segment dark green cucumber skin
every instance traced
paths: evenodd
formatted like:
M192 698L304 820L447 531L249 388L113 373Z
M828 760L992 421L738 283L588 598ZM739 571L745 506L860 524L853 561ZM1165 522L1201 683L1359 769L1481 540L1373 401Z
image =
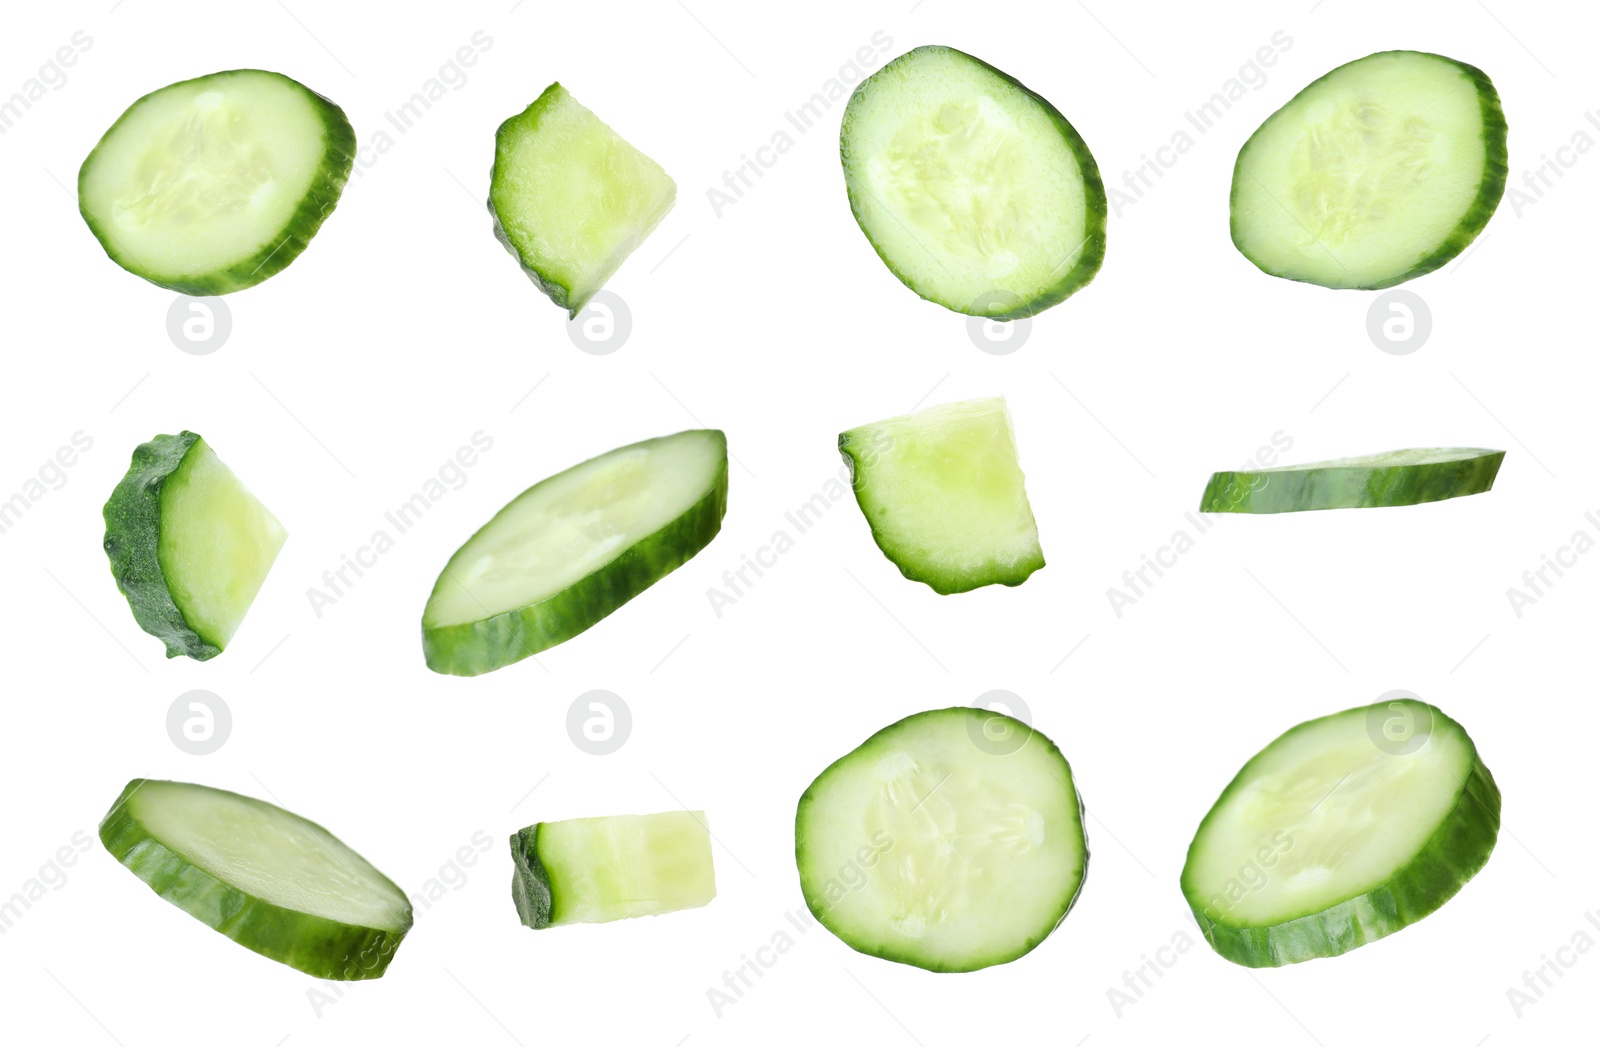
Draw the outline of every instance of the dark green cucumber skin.
M881 729L823 770L802 795L797 805L795 837L796 861L806 905L818 922L851 948L866 955L939 973L964 973L1011 962L1034 950L1061 925L1081 895L1088 871L1090 855L1084 823L1086 808L1065 757L1051 740L1029 725L1015 721L1028 735L1029 744L1035 740L1049 747L1066 769L1065 779L1061 784L1072 792L1078 808L1079 841L1083 860L1077 883L1063 902L1060 911L1047 930L1036 936L1031 936L1011 951L973 958L969 964L950 964L932 962L910 950L899 950L889 947L876 947L850 939L829 921L830 910L820 892L808 891L805 879L805 825L809 808L815 803L817 786L835 769L887 734L918 718L939 715L968 715L979 721L978 729L982 730L982 722L995 717L1010 718L986 708L958 706L912 714Z
M219 72L169 85L139 98L105 133L80 168L79 183L80 213L108 256L120 266L158 286L192 296L223 295L259 284L287 267L308 245L338 202L351 171L356 150L355 131L341 108L329 99L287 76L266 70L238 69ZM281 231L253 255L224 270L198 275L153 274L126 250L81 204L83 179L101 145L141 102L173 86L239 74L264 75L281 79L307 95L322 119L324 130L324 156L302 202Z
M1181 887L1202 932L1219 956L1246 967L1270 967L1340 955L1410 926L1443 906L1487 863L1497 839L1501 813L1501 792L1473 746L1474 759L1453 807L1412 860L1387 881L1324 910L1306 913L1281 923L1269 925L1238 925L1213 919L1206 911L1211 901L1189 881L1187 860ZM1254 757L1223 791L1212 811L1248 779ZM1433 725L1447 724L1460 731L1460 725L1432 706ZM1282 739L1334 717L1324 717L1293 727ZM1195 835L1200 838L1213 813L1209 812ZM1365 707L1333 715L1366 715Z
M103 543L117 586L127 600L138 625L145 631L163 641L168 659L182 655L204 662L223 650L194 631L172 599L159 560L162 491L166 481L178 469L193 446L201 439L198 434L185 430L175 435L162 434L135 448L129 470L114 489L102 512L107 527Z
M1108 204L1101 175L1091 151L1079 133L1051 102L1003 71L967 53L941 45L923 45L894 59L855 88L842 120L840 148L851 211L863 233L884 265L907 287L923 299L963 314L984 316L999 321L1008 321L1036 315L1068 298L1089 283L1099 271L1105 256ZM1078 261L1057 283L1030 300L1017 303L1012 308L986 312L976 310L975 303L948 303L924 294L910 282L872 238L862 220L862 202L850 182L850 169L847 160L851 105L889 68L928 50L942 50L960 56L1023 91L1038 104L1075 155L1084 185L1087 209L1086 237L1079 249Z
M711 489L683 514L627 549L604 567L540 602L474 622L434 627L423 624L423 646L426 663L431 670L446 675L475 676L509 665L575 637L596 624L692 558L717 536L727 506L728 465L725 453ZM445 573L435 585L435 593L448 577ZM725 435L715 431L725 450Z
M538 853L538 839L541 825L537 823L510 835L510 843L514 866L512 889L513 900L523 925L535 929L543 929L552 925L555 918L555 903L552 887Z
M542 271L538 259L530 254L524 254L513 241L501 222L496 202L499 191L503 159L502 141L516 128L525 123L531 128L537 127L540 115L551 100L564 90L558 81L545 89L538 98L520 113L502 122L496 133L496 155L491 171L491 184L488 207L493 220L494 235L512 256L532 282L557 305L568 311L569 319L575 317L582 307L572 304L570 289Z
M1484 493L1491 489L1505 454L1497 451L1456 462L1382 467L1342 467L1272 472L1220 472L1213 474L1202 497L1200 511L1263 514L1334 509L1407 506Z
M382 977L412 923L408 909L406 929L398 931L355 927L264 902L216 878L151 836L127 810L126 802L147 780L135 779L129 782L99 826L99 837L108 852L162 898L242 946L314 977L330 980L366 980Z
M1384 54L1419 55L1453 64L1473 83L1477 91L1484 128L1485 169L1477 196L1457 225L1437 247L1403 272L1383 280L1349 289L1354 290L1379 290L1398 285L1438 269L1456 257L1472 243L1493 216L1503 195L1508 175L1508 127L1497 91L1487 74L1472 65L1428 52L1394 50L1365 56L1369 58ZM1242 160L1260 127L1241 148L1235 167L1230 195L1230 236L1239 252L1259 269L1273 276L1298 282L1316 283L1310 280L1275 270L1252 257L1241 242L1241 234L1234 216L1242 173ZM1332 70L1300 91L1287 106L1354 61ZM1276 116L1276 112L1264 121L1262 127Z

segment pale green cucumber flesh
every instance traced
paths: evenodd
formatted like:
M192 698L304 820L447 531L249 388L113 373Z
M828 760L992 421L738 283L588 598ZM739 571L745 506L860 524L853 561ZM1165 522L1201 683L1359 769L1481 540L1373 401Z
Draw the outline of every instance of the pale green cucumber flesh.
M863 232L889 270L919 296L961 313L1007 319L1033 315L1065 299L1093 279L1105 251L1106 197L1095 160L1080 135L1052 104L1002 71L948 46L922 46L892 60L857 87L847 106L841 127L840 148L850 206Z
M990 584L1019 585L1044 564L1036 523L1027 497L1010 419L1002 397L939 405L913 414L855 428L839 435L839 450L851 467L856 498L879 547L907 578L925 583L941 594L962 592Z
M158 285L191 295L220 295L255 285L287 267L304 249L337 204L350 171L355 149L354 131L340 108L300 83L278 73L247 69L221 72L170 85L138 99L105 134L79 170L80 213L111 258L124 268Z
M489 203L496 235L529 277L557 304L574 317L656 227L675 203L675 184L660 165L631 145L555 82L523 112L503 122L497 133Z
M423 613L423 648L428 667L439 673L470 676L492 671L572 638L601 620L688 560L716 536L726 507L728 468L725 436L718 430L693 430L618 448L541 481L508 504L453 555L440 576Z
M1392 286L1439 268L1471 244L1495 211L1504 190L1507 171L1506 124L1494 86L1481 70L1441 56L1413 51L1381 52L1339 67L1310 85L1266 120L1241 149L1235 168L1231 200L1231 236L1242 254L1268 274L1330 287L1375 289Z
M1345 953L1417 922L1447 902L1487 861L1497 839L1501 795L1466 731L1436 708L1409 698L1346 711L1301 724L1275 740L1245 765L1203 820L1190 847L1182 876L1182 890L1208 942L1225 958L1248 967L1274 966Z
M1068 763L1052 742L1020 721L984 708L960 707L918 713L883 729L823 771L800 798L796 820L796 858L806 904L822 924L856 951L934 971L969 971L1012 961L1033 949L1061 923L1079 894L1089 860L1081 804Z
M716 890L709 829L703 812L685 810L646 815L607 816L538 823L512 834L510 842L514 864L513 899L523 924L535 929L578 923L597 923L701 907L713 900Z
M354 980L381 977L412 924L412 911L404 893L353 850L319 826L274 805L223 790L177 782L135 779L127 785L100 825L99 836L107 850L159 896L246 948L321 979Z
M1422 448L1265 469L1213 473L1201 500L1201 511L1263 514L1315 510L1405 506L1483 493L1491 489L1506 452L1474 448Z

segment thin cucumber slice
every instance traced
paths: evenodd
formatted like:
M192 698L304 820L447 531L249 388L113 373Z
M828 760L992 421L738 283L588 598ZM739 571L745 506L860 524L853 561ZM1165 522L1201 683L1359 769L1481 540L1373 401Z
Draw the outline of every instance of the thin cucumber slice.
M708 825L703 811L674 811L656 814L595 817L539 823L513 833L510 840L515 869L512 888L513 899L523 925L536 929L579 923L598 923L700 907L714 899L716 891Z
M1268 274L1334 288L1378 289L1395 285L1435 270L1462 252L1485 227L1502 197L1507 175L1507 127L1496 90L1486 74L1473 67L1435 54L1389 50L1345 64L1308 86L1263 123L1242 148L1234 172L1231 200L1231 237L1244 256Z
M1213 474L1202 497L1201 512L1274 513L1332 509L1405 506L1483 493L1491 489L1506 452L1471 448L1425 448L1247 471L1226 471Z
M1055 305L1086 285L1100 268L1105 249L1107 201L1097 166L1081 136L1051 103L1000 70L950 47L922 46L894 59L855 89L842 120L840 148L850 206L861 229L887 267L915 294L957 312L1006 320L1033 315Z
M423 648L428 667L439 673L472 676L492 671L565 641L585 631L694 556L717 535L726 506L728 466L725 436L717 430L693 430L621 447L539 482L508 504L453 555L437 581L423 614Z
M969 971L1012 961L1032 950L1061 923L1079 895L1089 860L1081 805L1067 761L1051 741L1019 720L981 708L961 707L917 713L885 728L823 771L800 798L796 821L796 855L805 902L819 921L854 950L939 972Z
M355 149L355 133L339 106L282 73L246 69L221 72L173 84L138 99L109 129L85 161L79 173L79 202L82 216L113 261L156 285L192 295L220 295L253 286L284 269L304 250L337 203L350 172Z
M855 495L879 548L909 579L925 583L941 594L964 592L990 584L1019 585L1044 564L1035 522L1025 489L1009 415L1002 396L942 405L846 431L839 436L839 449L852 470Z
M574 317L650 234L674 204L676 187L660 165L631 145L576 100L558 83L552 84L523 112L505 121L498 129L489 201L496 236L545 294Z
M246 948L320 979L357 980L381 977L413 923L406 894L359 855L320 826L269 803L219 789L177 782L136 779L129 782L100 825L99 837L108 851L162 898Z
M1224 791L1196 831L1182 874L1182 890L1207 940L1222 957L1249 967L1275 966L1344 953L1420 921L1455 895L1486 863L1497 839L1501 807L1500 792L1463 727L1434 707L1406 697L1305 722L1279 737L1249 761Z
M239 628L285 541L287 532L269 510L242 484L199 435L186 430L174 435L159 435L135 449L129 469L104 507L104 547L117 583L141 628L165 642L168 658L183 655L204 661L222 652Z

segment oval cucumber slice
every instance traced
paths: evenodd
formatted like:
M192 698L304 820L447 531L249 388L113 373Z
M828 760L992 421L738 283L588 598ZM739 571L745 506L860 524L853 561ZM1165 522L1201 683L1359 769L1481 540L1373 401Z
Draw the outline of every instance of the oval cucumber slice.
M243 68L176 83L141 97L116 121L85 160L79 175L79 210L108 255L122 267L158 285L189 295L220 295L253 286L287 267L306 247L339 200L350 171L355 149L355 133L339 106L285 75Z
M1105 251L1106 199L1098 168L1082 137L1051 103L1000 70L953 48L923 45L891 61L855 89L842 119L840 151L851 209L861 229L887 267L917 295L957 312L1006 320L1035 315L1085 286L1099 269Z
M1245 258L1270 275L1337 288L1380 289L1398 284L1435 270L1463 251L1487 224L1502 197L1507 173L1507 128L1495 87L1481 70L1442 56L1414 51L1387 51L1343 65L1311 84L1266 120L1241 149L1234 172L1230 207L1232 239Z
M1089 860L1081 805L1067 761L1049 739L1018 720L983 708L960 707L918 713L885 728L823 771L801 797L796 818L796 858L807 906L821 923L856 951L934 971L969 971L1012 961L1032 950L1060 924L1079 894Z
M318 978L341 980L380 978L412 925L412 910L404 893L355 852L321 827L272 804L219 789L177 782L136 779L129 782L100 825L99 837L108 851L161 897L244 947Z
M489 672L568 640L594 625L688 560L717 535L726 506L728 467L725 434L714 430L693 430L621 447L548 478L519 495L462 546L444 567L424 610L422 627L425 662L435 672L466 676Z
M1487 861L1497 839L1501 806L1500 792L1463 727L1431 705L1406 699L1350 710L1304 723L1281 735L1246 764L1204 818L1189 849L1181 880L1183 892L1207 940L1222 957L1249 967L1275 966L1344 953L1418 922L1448 901Z
M1226 471L1213 474L1202 497L1201 512L1273 513L1331 509L1405 506L1489 492L1505 455L1504 451L1468 448L1423 448L1249 471Z

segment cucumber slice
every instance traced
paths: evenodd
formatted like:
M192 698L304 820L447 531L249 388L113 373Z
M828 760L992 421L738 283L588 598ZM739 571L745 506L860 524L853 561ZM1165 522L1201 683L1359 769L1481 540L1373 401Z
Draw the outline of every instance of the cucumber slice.
M1084 140L1052 104L1005 73L953 48L923 45L891 61L855 89L842 119L840 151L851 209L864 234L890 271L919 296L957 312L1009 320L1037 314L1071 295L1092 280L1104 257L1107 201L1097 166Z
M1434 707L1410 698L1354 709L1303 723L1279 737L1248 762L1205 816L1189 849L1181 880L1183 892L1207 940L1224 958L1249 967L1275 966L1345 953L1419 921L1449 900L1489 859L1500 824L1501 796L1464 728Z
M552 84L523 112L503 122L498 128L489 202L496 236L540 289L574 318L659 223L675 203L675 183L658 164L627 142L576 100L558 83Z
M454 554L437 581L423 613L423 648L428 667L439 673L472 676L492 671L565 641L585 631L694 556L717 535L726 505L728 466L725 436L717 430L693 430L621 447L541 481L514 499Z
M258 284L288 266L306 247L337 203L352 167L355 133L339 106L289 77L273 72L246 69L221 72L176 83L140 98L116 121L85 160L79 175L80 213L109 256L122 267L157 285L191 295L221 295Z
M226 647L242 622L285 541L287 532L269 510L242 484L199 435L186 430L174 435L159 435L134 450L130 467L102 510L106 526L104 546L115 579L141 628L165 642L167 658L183 655L199 660L211 659Z
M1255 266L1272 275L1334 288L1384 289L1435 270L1463 251L1486 225L1501 199L1507 177L1507 127L1494 85L1480 69L1435 54L1389 50L1343 65L1308 86L1263 123L1240 150L1232 184L1231 227L1234 244Z
M839 436L839 449L852 470L854 493L880 550L911 580L923 582L942 595L963 592L990 584L1019 585L1044 564L1035 521L1027 498L1010 421L1003 396L942 405L846 431Z
M321 827L272 804L219 789L177 782L136 779L130 781L101 823L98 835L108 851L162 898L246 948L320 979L357 980L381 977L412 924L412 911L404 892L345 844Z
M1013 960L1032 950L1062 922L1079 894L1089 860L1081 805L1067 761L1051 741L1019 720L983 708L959 707L918 713L885 728L823 771L800 798L796 821L796 857L806 903L819 922L857 951L934 971L970 971Z
M1505 455L1504 451L1469 448L1424 448L1247 471L1214 472L1202 497L1201 512L1273 513L1348 508L1405 506L1489 492Z
M515 871L511 889L522 924L535 929L578 923L598 923L706 906L716 894L708 825L703 812L674 811L656 814L597 817L538 823L512 834L510 839Z

